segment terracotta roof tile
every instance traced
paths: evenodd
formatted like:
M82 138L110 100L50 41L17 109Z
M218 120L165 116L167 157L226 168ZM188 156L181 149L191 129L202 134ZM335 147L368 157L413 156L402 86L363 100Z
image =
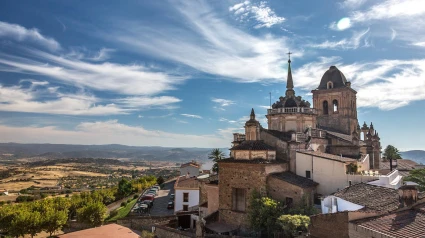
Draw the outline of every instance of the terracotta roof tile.
M423 238L425 233L425 211L420 208L418 209L411 209L390 214L376 217L363 219L354 221L352 223L365 228L379 231L379 232L392 237L419 238Z
M346 188L333 194L335 196L345 200L365 207L363 210L386 211L393 211L399 208L399 195L397 190L389 188L363 183L359 183Z
M182 176L177 179L175 184L174 187L176 189L180 189L191 188L191 189L198 188L199 190L199 182L197 178L196 177L192 177L188 178L186 176Z
M229 150L275 150L275 148L271 146L268 145L261 140L257 140L253 141L249 140L248 141L244 141L239 145L233 147Z
M123 238L138 238L140 234L140 232L134 231L126 227L120 226L122 225L112 224L107 224L109 225L105 225L98 227L92 228L60 235L58 236L61 238L78 238L82 237L89 238L114 238L118 237Z
M298 187L307 188L314 187L318 185L319 184L310 179L300 176L297 175L290 172L284 172L282 173L276 173L269 175L273 177L292 184L298 186Z

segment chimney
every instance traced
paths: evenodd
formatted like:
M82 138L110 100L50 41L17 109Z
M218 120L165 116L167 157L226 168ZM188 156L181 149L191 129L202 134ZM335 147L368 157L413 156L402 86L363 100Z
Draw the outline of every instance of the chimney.
M187 179L190 178L190 173L188 171L186 177Z
M408 207L416 203L416 202L418 198L418 191L415 185L404 185L398 189L399 196L400 208L404 207Z

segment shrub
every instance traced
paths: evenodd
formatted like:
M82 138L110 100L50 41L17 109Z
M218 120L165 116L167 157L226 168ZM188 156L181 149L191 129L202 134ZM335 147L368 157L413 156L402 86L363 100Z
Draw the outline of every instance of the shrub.
M0 206L4 205L5 203L5 201L0 201Z
M127 205L127 201L126 203L125 201L121 203L121 207L125 207Z
M72 192L72 191L68 189L64 192L67 194L71 194Z
M139 196L140 195L136 194L133 196L133 199L137 199Z
M127 203L129 203L133 200L131 199L129 199L128 198Z
M153 233L149 232L144 230L144 232L143 230L140 237L143 238L154 238L155 236Z
M118 216L118 210L113 210L112 212L111 210L109 217L111 217L111 218L116 216L117 214Z
M65 197L68 198L69 196L69 194L66 194Z
M32 196L19 196L16 198L16 202L22 202L33 201L36 199Z

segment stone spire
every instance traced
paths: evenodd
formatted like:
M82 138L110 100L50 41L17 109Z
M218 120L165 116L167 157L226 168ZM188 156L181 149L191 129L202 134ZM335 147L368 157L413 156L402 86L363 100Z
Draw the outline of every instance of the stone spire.
M293 53L289 52L287 53L289 57L288 62L288 70L287 83L286 88L287 88L286 92L286 96L294 96L295 94L294 89L293 91L294 86L293 81L291 68L291 64L290 55Z
M250 116L250 120L255 120L255 113L253 108L252 108Z

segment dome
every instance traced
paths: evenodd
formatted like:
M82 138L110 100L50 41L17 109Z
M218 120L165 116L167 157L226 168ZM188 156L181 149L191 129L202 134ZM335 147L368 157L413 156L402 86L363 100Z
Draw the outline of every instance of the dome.
M331 66L324 74L322 78L319 86L318 89L322 89L337 88L347 87L346 85L347 81L343 73L335 66ZM328 83L331 82L329 86Z

